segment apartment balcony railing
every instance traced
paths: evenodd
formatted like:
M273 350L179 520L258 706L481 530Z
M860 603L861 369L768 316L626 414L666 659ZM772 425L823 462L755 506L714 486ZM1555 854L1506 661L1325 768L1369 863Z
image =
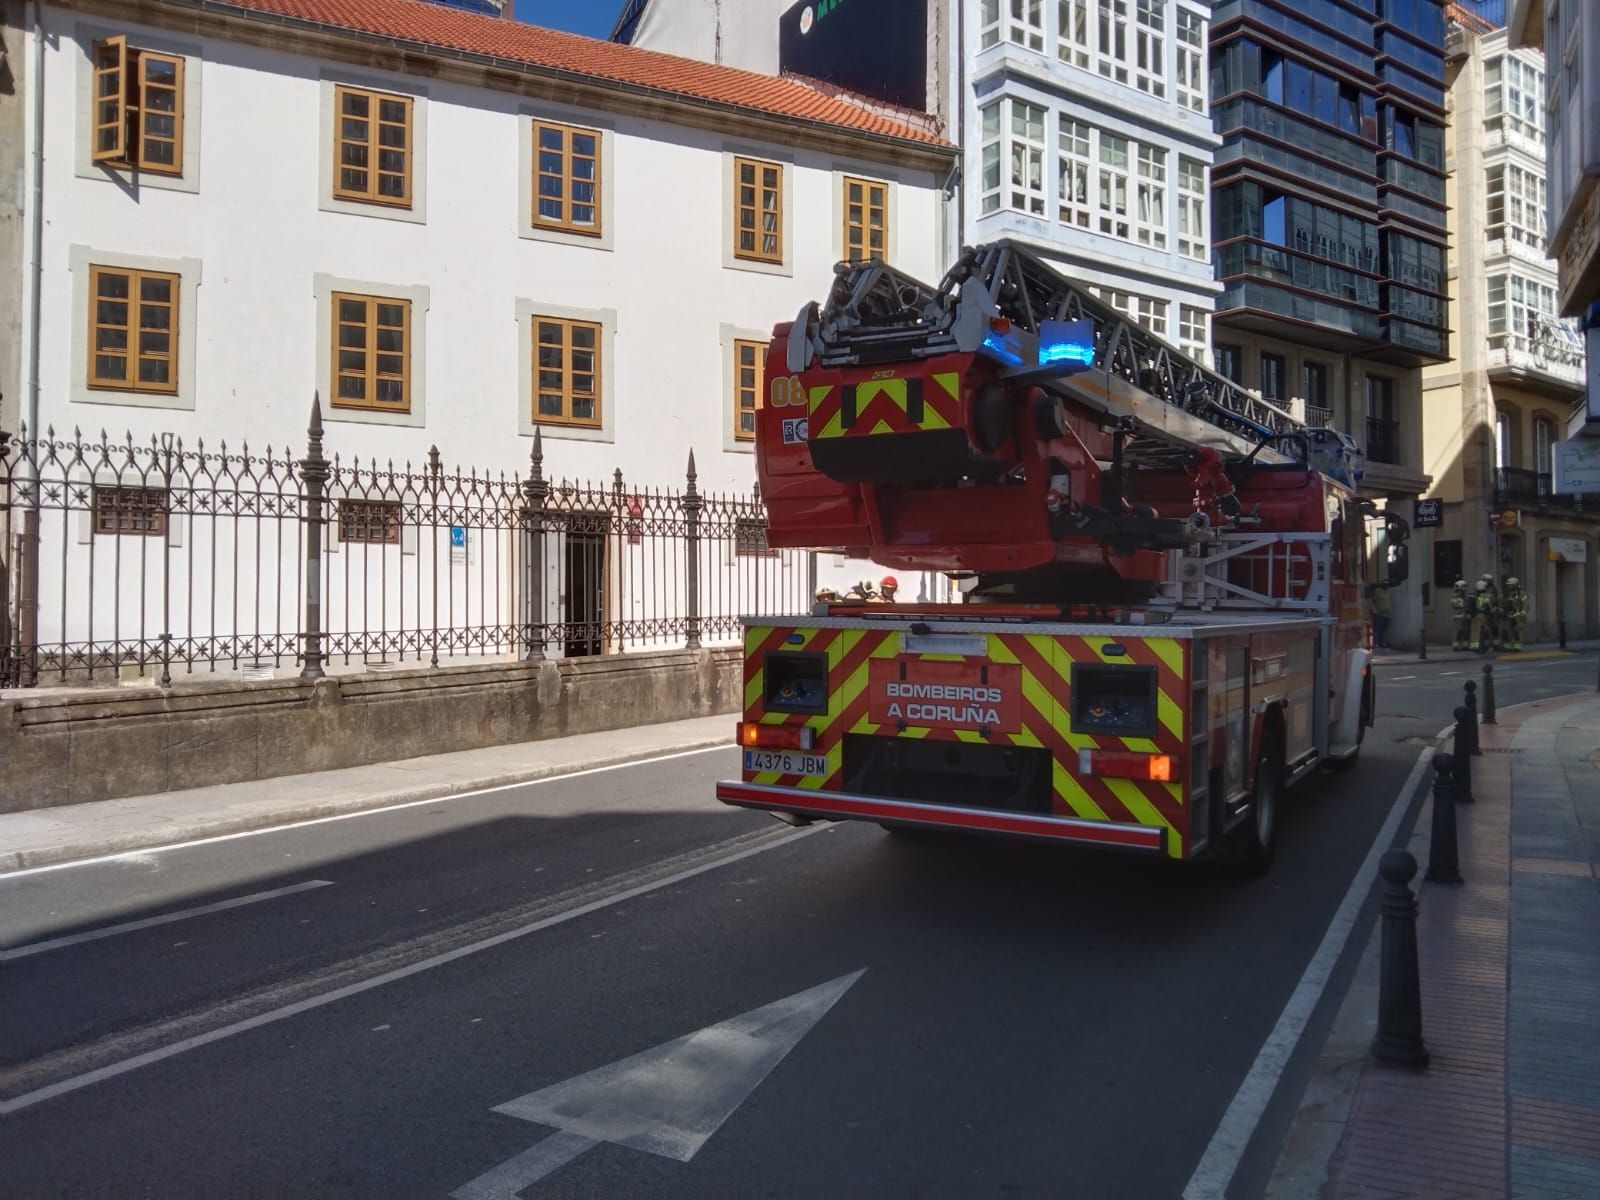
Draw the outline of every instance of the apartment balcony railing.
M1314 428L1324 428L1333 427L1333 408L1314 405L1307 403L1305 407L1305 425Z
M1584 511L1582 495L1566 495L1554 493L1551 473L1511 468L1497 468L1495 474L1495 498L1498 507L1535 506L1557 508L1580 512Z

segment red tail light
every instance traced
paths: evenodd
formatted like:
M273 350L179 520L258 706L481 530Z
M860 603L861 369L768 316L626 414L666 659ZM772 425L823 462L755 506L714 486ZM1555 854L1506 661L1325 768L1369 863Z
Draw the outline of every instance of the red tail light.
M1096 776L1165 782L1174 781L1174 765L1171 755L1123 751L1108 751L1084 749L1079 751L1079 775L1084 776Z
M781 749L811 750L814 745L815 731L807 725L772 725L755 722L739 722L737 729L737 739L740 745L746 747Z

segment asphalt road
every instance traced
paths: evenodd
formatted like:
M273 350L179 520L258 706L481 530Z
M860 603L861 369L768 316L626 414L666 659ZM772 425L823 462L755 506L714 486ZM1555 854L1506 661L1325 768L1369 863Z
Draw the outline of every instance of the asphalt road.
M709 801L713 779L734 771L732 750L689 755L420 807L0 879L0 1189L4 1197L633 1197L1178 1197L1361 864L1426 740L1445 724L1475 663L1381 667L1378 721L1353 772L1314 776L1293 793L1272 875L1246 884L1206 868L984 841L892 838L874 826L824 826L801 832ZM1244 1158L1229 1195L1257 1195L1269 1173L1348 964L1342 964ZM1593 654L1501 664L1496 673L1501 706L1594 687Z

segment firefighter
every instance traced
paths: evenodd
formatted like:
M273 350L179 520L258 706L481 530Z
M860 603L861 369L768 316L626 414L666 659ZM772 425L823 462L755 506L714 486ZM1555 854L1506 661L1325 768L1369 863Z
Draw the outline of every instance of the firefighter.
M1508 577L1505 582L1505 589L1501 606L1501 649L1519 651L1523 649L1523 624L1526 616L1527 598L1517 577Z
M837 602L840 598L838 592L833 588L825 586L818 588L814 599L819 603L830 603Z
M874 584L869 580L864 580L852 586L845 596L845 601L872 601L878 598Z
M1495 651L1501 648L1502 634L1502 607L1498 588L1492 572L1485 572L1480 581L1486 586L1485 596L1480 598L1480 608L1484 610L1487 618L1485 629L1486 637L1481 649L1487 651Z
M1473 598L1473 614L1471 626L1471 642L1468 649L1475 652L1481 652L1492 649L1492 624L1493 596L1488 582L1481 578L1476 585Z
M896 602L896 594L899 586L896 578L891 575L887 575L880 581L879 588L883 602L892 604Z
M1468 592L1467 581L1458 579L1454 584L1450 600L1452 617L1454 623L1453 650L1467 650L1470 640L1472 615L1469 609L1471 598Z

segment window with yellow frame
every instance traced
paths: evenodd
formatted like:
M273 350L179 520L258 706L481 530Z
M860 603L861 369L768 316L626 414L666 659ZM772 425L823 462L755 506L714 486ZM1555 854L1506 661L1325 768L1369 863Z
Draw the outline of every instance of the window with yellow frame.
M88 357L86 381L89 388L173 394L177 392L179 278L177 274L91 264Z
M889 223L888 210L888 185L882 182L847 176L843 181L844 198L843 253L847 261L887 260Z
M750 340L739 339L734 342L733 382L734 386L733 420L735 440L753 442L756 432L756 412L761 407L764 393L764 372L767 343Z
M781 264L784 256L783 187L783 168L780 164L736 156L734 163L735 258Z
M599 237L602 233L601 180L601 131L536 120L533 130L535 152L534 171L534 209L531 222L537 227Z
M411 303L407 300L338 292L331 294L332 338L330 394L335 407L406 413L410 411L411 387Z
M177 176L183 173L184 57L130 46L125 36L117 35L93 43L92 162L104 165Z
M543 424L596 428L602 427L601 396L601 349L602 327L600 323L535 315L532 320L533 356L533 422Z
M412 97L341 85L335 88L334 177L334 199L410 208L412 203L413 109Z

